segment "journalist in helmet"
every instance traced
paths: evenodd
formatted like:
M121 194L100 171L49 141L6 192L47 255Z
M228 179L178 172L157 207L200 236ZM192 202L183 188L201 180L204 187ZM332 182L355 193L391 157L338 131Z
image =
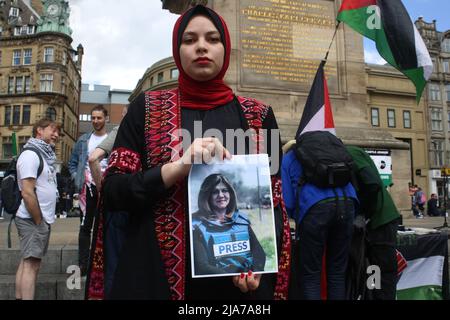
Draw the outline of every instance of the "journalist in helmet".
M266 259L265 253L251 227L250 221L247 214L238 210L236 193L233 187L226 177L220 174L210 174L203 182L200 189L198 200L199 210L192 215L194 259L194 275L244 273L250 271L263 271Z

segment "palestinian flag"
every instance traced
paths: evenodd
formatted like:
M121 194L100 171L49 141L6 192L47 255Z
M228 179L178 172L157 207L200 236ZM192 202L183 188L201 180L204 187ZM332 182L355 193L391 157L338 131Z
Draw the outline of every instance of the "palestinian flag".
M296 134L297 139L302 133L313 131L328 131L336 135L333 118L332 109L330 101L327 83L324 72L325 61L322 61L318 69L303 112L299 127Z
M377 49L380 55L391 65L407 76L414 84L416 88L417 98L419 102L427 81L431 75L433 68L432 62L428 51L423 40L413 22L412 22L406 9L400 0L344 0L338 14L337 20L344 22L362 35L375 41Z
M446 263L447 255L447 239L446 235L437 233L438 234L430 234L419 236L412 236L410 245L403 246L399 249L407 261L407 266L403 271L397 284L397 300L440 300L448 298L448 284L444 279L443 275L448 273L448 263Z

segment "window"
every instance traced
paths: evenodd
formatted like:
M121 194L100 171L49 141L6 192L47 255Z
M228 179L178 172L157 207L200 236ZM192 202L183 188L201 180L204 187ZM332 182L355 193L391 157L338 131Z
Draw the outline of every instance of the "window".
M14 92L14 77L9 77L8 84L8 94L13 94Z
M5 106L4 124L5 125L10 125L11 119L11 106Z
M32 49L25 49L24 51L23 64L26 65L30 65L32 60Z
M443 141L441 140L435 140L431 142L431 143L433 147L433 162L434 166L438 167L442 167L443 165L444 152L443 147Z
M22 152L22 151L24 147L24 146L30 138L29 136L19 136L18 141L19 147L19 151L17 152Z
M35 26L29 25L28 24L27 30L27 34L34 34L35 28Z
M437 72L437 62L436 58L431 58L433 66L433 73Z
M410 111L403 111L403 122L404 128L411 128L411 115Z
M157 78L157 82L159 83L163 81L163 72L159 72L161 73L158 73Z
M450 131L450 111L448 111L448 131Z
M30 93L31 91L31 77L29 76L25 76L25 93Z
M53 90L53 75L51 74L41 74L40 77L40 91L43 92L52 92Z
M450 39L444 39L442 43L442 51L445 52L450 53Z
M13 110L13 125L19 125L20 123L20 116L21 106L19 105L14 105Z
M48 107L46 111L46 117L53 120L54 122L56 119L56 114L57 116L55 108L51 107Z
M154 82L154 78L152 77L151 76L150 83L151 88L152 87Z
M179 73L178 69L176 68L172 69L171 70L171 79L178 79Z
M3 137L2 140L3 158L5 159L12 158L12 138L10 137Z
M12 17L18 17L19 15L19 9L14 7L11 7L10 9L9 16Z
M63 76L61 79L61 93L64 95L66 92L65 78Z
M444 59L443 62L443 72L446 73L450 73L450 59Z
M65 50L63 50L62 55L62 65L66 65L67 61L67 54Z
M21 33L22 28L19 26L18 26L14 28L14 34L15 36L19 36Z
M450 101L450 85L446 85L446 91L447 101Z
M15 66L20 65L21 59L21 50L14 50L13 53L13 66Z
M18 93L23 93L23 77L16 77L16 85L15 92Z
M23 106L22 115L22 124L30 124L30 116L31 106L29 105L25 105Z
M44 62L47 63L53 63L54 61L54 51L53 47L45 47L44 52Z
M441 100L440 93L439 85L435 84L430 84L429 87L429 91L430 99L433 101L439 101Z
M89 114L80 114L79 118L81 122L82 121L91 121L91 115Z
M395 114L395 110L392 109L388 109L387 111L388 127L395 127L396 125Z
M372 126L379 126L379 109L377 108L371 108L371 122Z
M438 108L432 108L431 111L431 126L433 131L441 131L443 130L442 125L442 110Z

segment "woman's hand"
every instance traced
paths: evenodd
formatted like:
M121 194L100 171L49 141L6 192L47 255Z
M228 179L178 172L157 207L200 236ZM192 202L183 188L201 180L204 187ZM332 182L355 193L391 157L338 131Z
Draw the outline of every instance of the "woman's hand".
M253 274L250 270L247 275L242 273L240 276L235 276L233 277L233 281L234 285L240 289L242 293L247 293L248 291L252 291L256 290L259 286L261 277L261 274Z
M183 154L182 158L174 162L168 163L162 166L161 171L162 179L166 188L169 188L179 180L187 176L192 165L193 164L210 163L213 158L226 159L231 159L231 154L222 144L217 138L207 137L209 138L197 138Z
M227 149L223 146L219 139L211 137L206 138L197 138L184 153L182 158L179 161L183 164L188 165L206 163L210 163L215 157L221 160L225 159L231 159L231 155Z

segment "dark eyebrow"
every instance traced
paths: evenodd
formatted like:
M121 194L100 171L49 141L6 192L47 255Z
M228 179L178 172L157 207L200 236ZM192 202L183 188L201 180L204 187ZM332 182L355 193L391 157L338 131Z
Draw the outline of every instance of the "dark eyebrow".
M220 33L219 32L214 30L215 31L209 31L205 34L209 36L212 35L220 35ZM183 36L196 35L197 33L192 31L188 31L183 33Z

